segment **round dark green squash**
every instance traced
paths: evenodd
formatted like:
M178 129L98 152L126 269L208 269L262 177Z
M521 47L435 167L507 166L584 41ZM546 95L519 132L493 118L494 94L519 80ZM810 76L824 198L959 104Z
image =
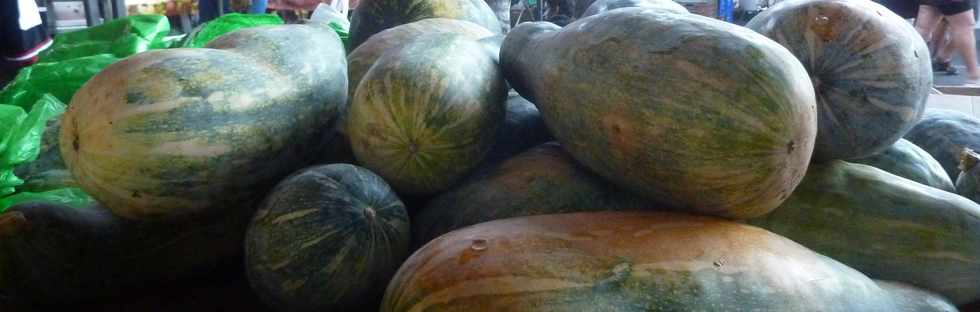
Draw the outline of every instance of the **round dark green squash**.
M711 217L659 212L591 212L522 217L482 223L449 233L434 240L412 255L402 266L388 287L381 311L747 311L897 311L890 295L861 273L785 238L759 228Z
M952 181L938 161L927 152L913 143L900 138L896 143L878 154L855 160L851 162L869 165L896 175L949 192L954 192L955 188Z
M446 190L467 174L480 163L494 142L497 130L503 120L507 90L500 68L493 58L479 42L460 35L442 34L421 37L382 55L361 80L347 115L347 129L355 156L359 162L388 181L402 195L427 195Z
M964 147L980 151L980 119L958 111L929 108L918 123L905 135L906 139L917 145L932 155L942 166L951 178L959 176L960 154Z
M24 180L24 184L17 186L18 191L35 192L41 192L68 187L79 187L71 173L66 167L60 152L59 135L61 118L59 117L49 121L41 137L41 142L37 159L14 168L13 173L20 179Z
M408 215L403 204L383 179L366 169L348 164L332 164L303 169L279 183L259 207L248 229L245 242L246 268L253 289L267 305L279 311L334 311L371 310L381 299L385 287L402 261L408 256L410 239Z
M554 141L536 147L502 162L478 176L474 176L455 188L431 200L413 220L413 241L415 246L421 246L437 237L457 229L479 223L508 218L535 215L604 210L639 210L649 205L645 200L615 187L580 166Z
M352 12L348 50L352 51L368 40L372 36L384 30L397 26L431 18L443 18L467 21L478 25L495 34L501 34L503 30L501 24L493 10L482 0L361 0Z
M912 286L904 283L891 281L875 280L878 286L892 295L893 299L897 306L897 311L908 312L955 312L959 311L956 307L945 298L935 293Z
M818 99L819 127L814 155L816 161L863 158L882 151L904 135L921 117L933 79L928 47L912 25L882 5L867 0L794 0L781 2L755 16L746 26L784 45L796 56L809 72Z
M803 66L784 47L748 29L706 17L646 8L622 8L578 20L562 29L550 23L523 23L508 34L501 51L501 63L512 87L538 107L551 133L575 159L602 177L649 199L687 211L731 218L745 218L762 215L777 207L795 188L809 165L816 129L816 102L811 84Z
M688 10L683 6L672 0L598 0L591 3L585 10L581 17L586 17L603 13L614 9L632 7L652 8L677 13L688 13Z
M231 209L222 216L172 222L138 221L120 217L98 204L86 207L71 207L55 203L40 202L15 205L0 215L0 293L5 293L15 302L37 305L69 304L103 301L113 297L124 296L143 287L184 280L222 270L240 262L245 230L253 211L254 205L242 203L240 209Z
M870 166L839 161L812 165L804 180L785 203L768 215L747 222L784 236L875 278L908 283L940 294L957 304L965 304L980 298L980 245L980 205L961 196L912 181Z
M533 104L514 92L509 92L506 104L505 118L498 130L495 141L484 159L487 164L500 162L540 144L554 140L543 120L538 109Z
M346 58L342 43L336 33L326 26L283 25L240 30L215 39L204 49L165 49L138 54L111 65L88 81L74 96L70 107L63 117L60 135L60 151L69 169L83 189L116 214L133 219L176 219L208 214L218 214L224 210L236 208L234 204L259 198L279 180L305 165L320 149L318 145L332 127L347 96Z

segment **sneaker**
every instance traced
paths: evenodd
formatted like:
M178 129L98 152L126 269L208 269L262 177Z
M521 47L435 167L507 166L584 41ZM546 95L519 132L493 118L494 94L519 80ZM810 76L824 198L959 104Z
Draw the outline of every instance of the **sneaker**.
M952 66L950 61L945 61L947 62L933 62L932 67L934 72L944 72L948 75L955 75L959 72L955 66Z

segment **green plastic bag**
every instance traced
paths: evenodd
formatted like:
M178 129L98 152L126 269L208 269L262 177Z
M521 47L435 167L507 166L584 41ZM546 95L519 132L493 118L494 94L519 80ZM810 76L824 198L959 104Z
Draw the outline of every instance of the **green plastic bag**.
M15 105L27 110L45 94L52 94L64 103L70 103L71 97L84 83L107 66L122 58L151 49L166 48L168 44L164 39L171 29L166 17L159 15L137 15L116 20L94 27L58 35L50 48L42 52L37 63L30 67L22 69L11 83L0 92L0 104Z
M8 208L21 203L30 202L47 202L58 203L77 208L87 207L95 201L89 195L79 188L73 187L55 189L38 193L28 192L21 192L4 198L0 198L0 213Z
M285 22L278 15L272 14L252 14L230 13L219 17L197 27L180 41L176 43L174 47L195 48L199 48L203 47L212 40L220 36L240 29L260 26L273 25L280 25Z
M0 105L0 197L14 193L14 187L24 182L15 176L12 170L16 165L35 160L38 154L40 143L47 121L62 114L65 109L64 105L53 96L45 95L34 106L30 112L25 112L21 107L10 105Z

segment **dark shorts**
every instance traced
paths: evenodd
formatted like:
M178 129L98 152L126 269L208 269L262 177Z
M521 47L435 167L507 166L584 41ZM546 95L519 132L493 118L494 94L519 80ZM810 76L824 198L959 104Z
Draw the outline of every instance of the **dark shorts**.
M954 15L968 11L972 9L972 0L929 0L920 2L923 5L927 5L936 7L943 15L948 16Z

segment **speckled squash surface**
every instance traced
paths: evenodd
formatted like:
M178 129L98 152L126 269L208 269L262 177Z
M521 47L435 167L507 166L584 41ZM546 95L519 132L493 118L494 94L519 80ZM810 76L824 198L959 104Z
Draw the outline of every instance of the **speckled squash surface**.
M230 268L240 260L245 230L254 207L246 203L222 216L174 222L160 222L138 221L122 218L98 204L79 208L52 203L25 203L12 207L0 216L0 292L9 295L12 300L36 305L69 304L104 300L143 287L156 285Z
M892 294L893 299L897 306L897 312L957 312L958 310L955 306L946 299L939 295L904 283L879 280L875 280L878 286Z
M60 150L67 166L84 190L117 214L132 219L174 219L231 209L238 203L260 197L280 179L304 165L336 118L340 107L346 102L347 86L345 52L338 36L331 29L301 25L287 25L245 29L217 38L204 49L167 49L142 53L113 64L94 77L77 92L62 120Z
M579 165L556 143L546 143L507 160L430 201L414 219L413 238L415 246L421 246L439 236L454 230L474 224L507 218L534 215L606 210L639 210L649 205L645 200L617 188L606 182Z
M980 151L980 119L958 111L938 109L928 109L920 121L905 135L906 139L917 145L932 155L942 166L951 178L959 176L959 156L964 147Z
M359 162L388 181L400 194L417 195L428 195L448 189L480 163L494 142L496 132L503 120L507 90L500 68L480 43L460 35L443 34L421 37L383 55L362 79L348 112L347 129L355 155Z
M867 0L790 0L781 2L753 18L746 26L786 46L800 61L810 74L818 98L819 128L814 155L815 160L851 159L865 157L884 150L907 132L919 119L922 114L933 79L928 48L912 25L882 5Z
M274 189L260 206L248 229L245 242L247 273L253 289L269 306L279 311L327 311L376 310L388 282L409 252L409 221L405 206L386 183L380 177L366 169L348 164L333 164L304 169L284 180Z
M952 193L955 189L952 181L938 161L927 152L916 145L904 139L900 139L894 144L880 153L864 158L853 160L854 163L866 164L899 176Z
M783 205L766 216L748 222L784 236L827 256L842 262L875 278L904 282L936 292L961 305L980 298L980 219L980 205L958 195L921 184L866 165L833 161L824 164L812 166L803 182Z
M650 8L677 13L688 13L688 10L678 3L672 0L599 0L591 3L581 16L586 17L603 13L614 9L632 7Z
M710 18L646 8L623 8L584 18L562 28L549 23L523 23L513 29L505 39L500 58L509 82L521 95L537 105L550 131L573 157L595 173L627 189L667 205L695 212L733 218L745 218L765 214L779 205L793 190L808 166L816 133L816 100L806 70L785 48L751 30Z
M353 11L351 21L349 45L350 50L356 49L374 35L384 30L397 26L431 18L444 18L468 21L480 26L495 34L501 34L503 30L501 24L493 10L482 0L361 0Z
M411 256L402 266L388 287L381 311L896 311L889 296L870 279L857 271L812 251L792 241L759 228L710 217L655 212L595 212L523 217L487 222L455 231L435 239Z

